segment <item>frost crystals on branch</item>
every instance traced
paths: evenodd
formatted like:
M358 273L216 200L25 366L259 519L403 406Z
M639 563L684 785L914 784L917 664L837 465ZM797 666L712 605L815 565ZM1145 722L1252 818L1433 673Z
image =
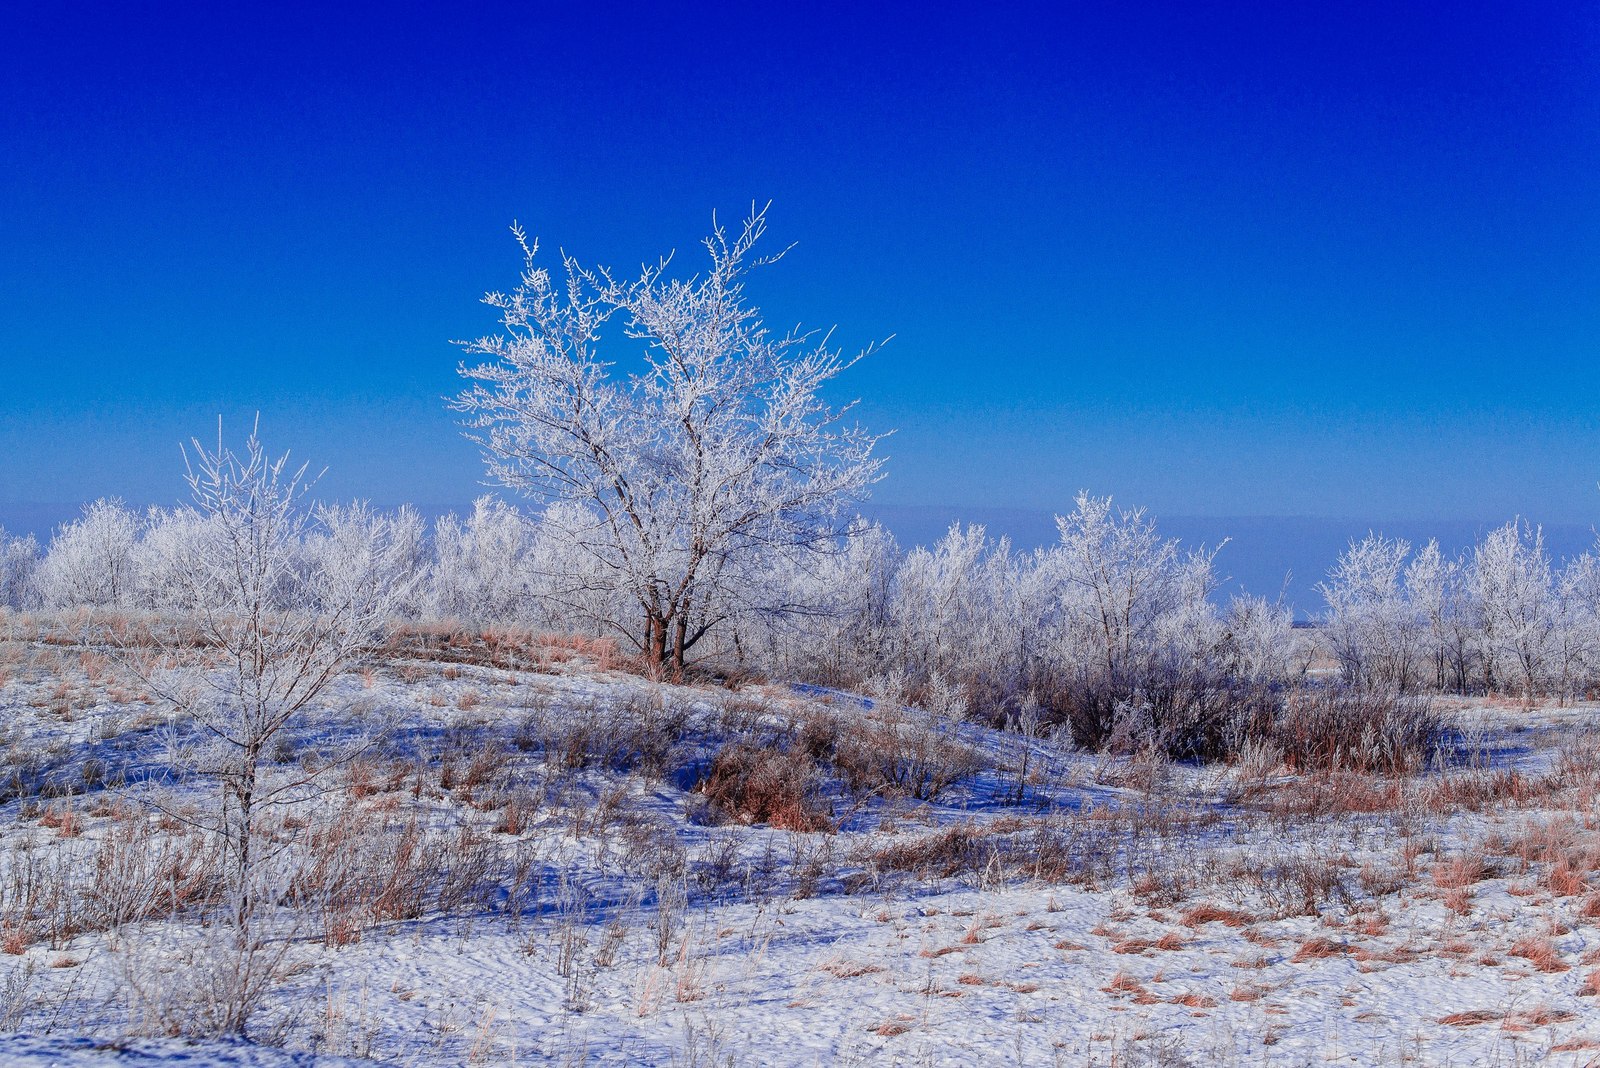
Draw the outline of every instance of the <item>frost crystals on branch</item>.
M708 272L683 281L666 277L666 259L625 283L562 254L565 282L554 282L520 228L513 228L526 258L520 283L511 294L491 293L483 299L500 311L503 333L460 344L488 362L459 369L473 383L454 403L484 451L490 476L546 505L567 501L577 508L548 509L544 520L595 563L588 580L627 597L632 618L611 621L638 645L653 666L681 670L689 648L735 609L739 591L753 572L781 565L787 554L831 548L846 531L841 506L860 500L880 475L881 459L872 455L880 438L843 421L851 406L832 408L819 396L824 386L872 350L844 357L825 334L769 332L743 292L746 273L780 258L751 255L766 226L764 210L753 210L734 237L717 225L705 243L711 260ZM638 373L620 374L598 352L625 339L643 343Z

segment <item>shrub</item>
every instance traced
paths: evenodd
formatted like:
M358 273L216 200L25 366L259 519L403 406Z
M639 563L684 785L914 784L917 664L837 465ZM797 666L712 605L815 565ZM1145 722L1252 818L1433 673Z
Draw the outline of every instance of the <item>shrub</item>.
M520 725L513 743L521 750L537 749L558 766L570 769L601 766L620 771L639 769L654 775L664 774L673 760L674 749L689 730L689 708L662 695L643 688L616 702L580 700L565 706L545 706L531 709Z
M1270 688L1237 683L1202 669L1169 665L1135 677L1087 676L1047 691L1042 712L1047 722L1065 724L1079 747L1121 754L1155 750L1173 759L1224 759L1236 750L1249 724L1269 721L1275 704Z
M1289 765L1298 770L1336 768L1369 772L1402 772L1412 770L1423 762L1440 731L1440 720L1427 699L1380 691L1360 692L1341 687L1308 687L1290 695L1269 730Z
M980 869L988 859L995 855L993 847L985 841L982 832L972 824L961 824L905 841L893 843L871 853L867 859L880 871L907 872L923 878L932 877L948 878L961 873Z
M944 716L892 706L880 709L872 717L841 725L833 744L833 762L853 792L901 795L924 801L933 799L953 784L976 773L982 765L977 751L953 737Z
M765 823L779 829L802 831L831 831L835 829L820 795L819 775L813 762L801 751L734 743L724 746L712 759L708 772L696 789L705 797L713 813L721 819L743 823Z

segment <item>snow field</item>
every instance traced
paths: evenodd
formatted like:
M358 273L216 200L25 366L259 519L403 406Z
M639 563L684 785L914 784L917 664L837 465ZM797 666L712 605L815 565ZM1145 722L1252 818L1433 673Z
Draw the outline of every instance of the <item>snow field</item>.
M0 816L0 1019L9 1031L0 1063L73 1063L115 1057L262 1064L345 1056L399 1063L1138 1064L1589 1064L1600 1052L1600 838L1588 708L1524 710L1478 702L1454 708L1454 764L1401 779L1102 758L825 691L666 686L595 668L580 655L525 670L399 657L340 680L274 758L286 776L347 733L376 739L360 759L326 771L326 787L286 812L277 833L290 869L274 922L285 950L249 1027L257 1045L192 1046L134 1035L162 1019L132 988L154 987L178 1010L217 946L204 887L204 833L164 814L203 816L215 799L211 784L161 774L185 729L122 684L103 653L30 639L1 642L5 801ZM837 832L787 830L718 810L694 789L728 745L780 749L832 737L806 786ZM927 754L963 752L956 780L920 801L912 779L867 781L858 757L844 758L851 732ZM157 908L106 902L106 862L151 859L192 864L193 897Z

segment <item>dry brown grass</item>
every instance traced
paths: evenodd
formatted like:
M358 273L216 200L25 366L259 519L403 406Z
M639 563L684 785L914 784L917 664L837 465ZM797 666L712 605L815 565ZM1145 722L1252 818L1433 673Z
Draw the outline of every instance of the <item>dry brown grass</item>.
M1360 962L1373 962L1391 964L1406 963L1417 959L1421 955L1418 950L1409 945L1387 946L1370 946L1356 945L1349 951L1352 958Z
M1256 922L1256 917L1246 912L1226 908L1210 903L1202 903L1185 911L1180 920L1185 926L1196 927L1215 922L1231 928L1241 928Z
M1528 960L1539 971L1549 973L1564 972L1570 967L1562 961L1559 950L1550 939L1542 937L1530 936L1519 939L1512 944L1509 951L1511 955Z
M1162 1000L1147 989L1141 981L1134 977L1119 971L1107 986L1102 988L1103 992L1117 995L1128 996L1134 1004L1144 1005L1157 1004Z
M1526 806L1541 797L1548 797L1553 785L1548 780L1529 778L1516 771L1500 771L1486 772L1468 771L1444 775L1424 786L1419 793L1423 804L1431 813L1442 814L1458 811L1480 812L1490 809L1502 810L1514 806Z
M883 972L885 970L882 966L868 962L843 959L826 962L819 966L819 970L823 971L837 978L854 978Z
M1390 918L1387 913L1380 910L1369 915L1365 915L1355 922L1354 929L1359 933L1372 937L1379 937L1386 933L1390 925Z
M1549 1006L1542 1005L1526 1011L1508 1014L1501 1023L1501 1030L1509 1032L1525 1032L1539 1027L1543 1027L1558 1023L1565 1023L1577 1018L1576 1014L1568 1010L1555 1009Z
M621 670L640 675L647 674L641 661L623 654L616 640L582 635L544 633L510 626L468 627L452 621L409 624L398 628L380 654L389 660L416 660L446 664L445 677L458 677L458 664L512 671L552 672L558 665L571 661L585 661L599 671Z
M1454 857L1434 865L1431 875L1434 885L1442 889L1454 890L1469 887L1493 875L1492 867L1481 853L1474 852Z
M1270 735L1289 767L1297 769L1350 769L1363 772L1405 773L1422 765L1441 725L1430 700L1400 694L1314 686L1290 693L1270 723ZM1389 791L1381 784L1373 792L1374 802Z
M948 734L936 714L897 709L881 709L858 719L836 722L837 733L831 739L830 761L852 791L860 795L909 797L918 800L932 800L956 783L976 773L983 765L979 752Z
M947 878L964 871L973 870L992 854L991 846L985 842L983 832L973 823L953 825L943 830L887 845L867 853L864 859L881 870Z
M1588 893L1591 888L1583 873L1576 869L1571 860L1563 858L1546 871L1545 885L1555 895L1559 897L1577 896Z
M513 836L522 835L530 829L538 808L537 798L527 789L517 789L510 792L504 797L494 829L498 833Z
M1299 776L1271 788L1262 801L1263 809L1276 820L1292 820L1313 816L1331 816L1391 812L1400 807L1405 799L1405 783L1403 779L1343 771L1336 771Z
M63 803L59 805L52 804L40 818L40 824L45 827L54 829L60 838L75 838L81 836L83 829L82 819L70 804Z
M1513 835L1493 842L1503 854L1519 861L1527 868L1538 863L1547 866L1541 882L1559 896L1571 896L1588 892L1587 874L1600 868L1600 834L1569 814L1552 818L1529 821Z
M1289 961L1298 963L1344 955L1350 952L1350 948L1347 944L1324 937L1314 937L1303 942Z

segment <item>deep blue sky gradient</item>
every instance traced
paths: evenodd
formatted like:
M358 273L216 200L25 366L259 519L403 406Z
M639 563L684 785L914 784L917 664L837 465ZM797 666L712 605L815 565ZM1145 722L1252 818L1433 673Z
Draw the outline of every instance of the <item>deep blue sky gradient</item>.
M0 24L0 510L107 495L168 504L180 496L178 440L210 432L218 412L239 432L258 409L268 441L328 467L324 495L459 508L480 490L481 466L440 399L458 390L451 339L492 329L477 295L515 281L511 220L582 259L625 267L673 248L691 265L714 208L728 218L770 197L773 242L799 246L754 283L771 321L837 327L843 345L897 337L841 384L869 427L898 430L878 500L897 506L1063 510L1082 487L1171 516L1351 516L1363 521L1494 522L1514 515L1587 526L1600 516L1600 7L1593 3L1437 4L1054 4L994 10L795 5L758 9L582 4L326 11L289 6L8 5Z

